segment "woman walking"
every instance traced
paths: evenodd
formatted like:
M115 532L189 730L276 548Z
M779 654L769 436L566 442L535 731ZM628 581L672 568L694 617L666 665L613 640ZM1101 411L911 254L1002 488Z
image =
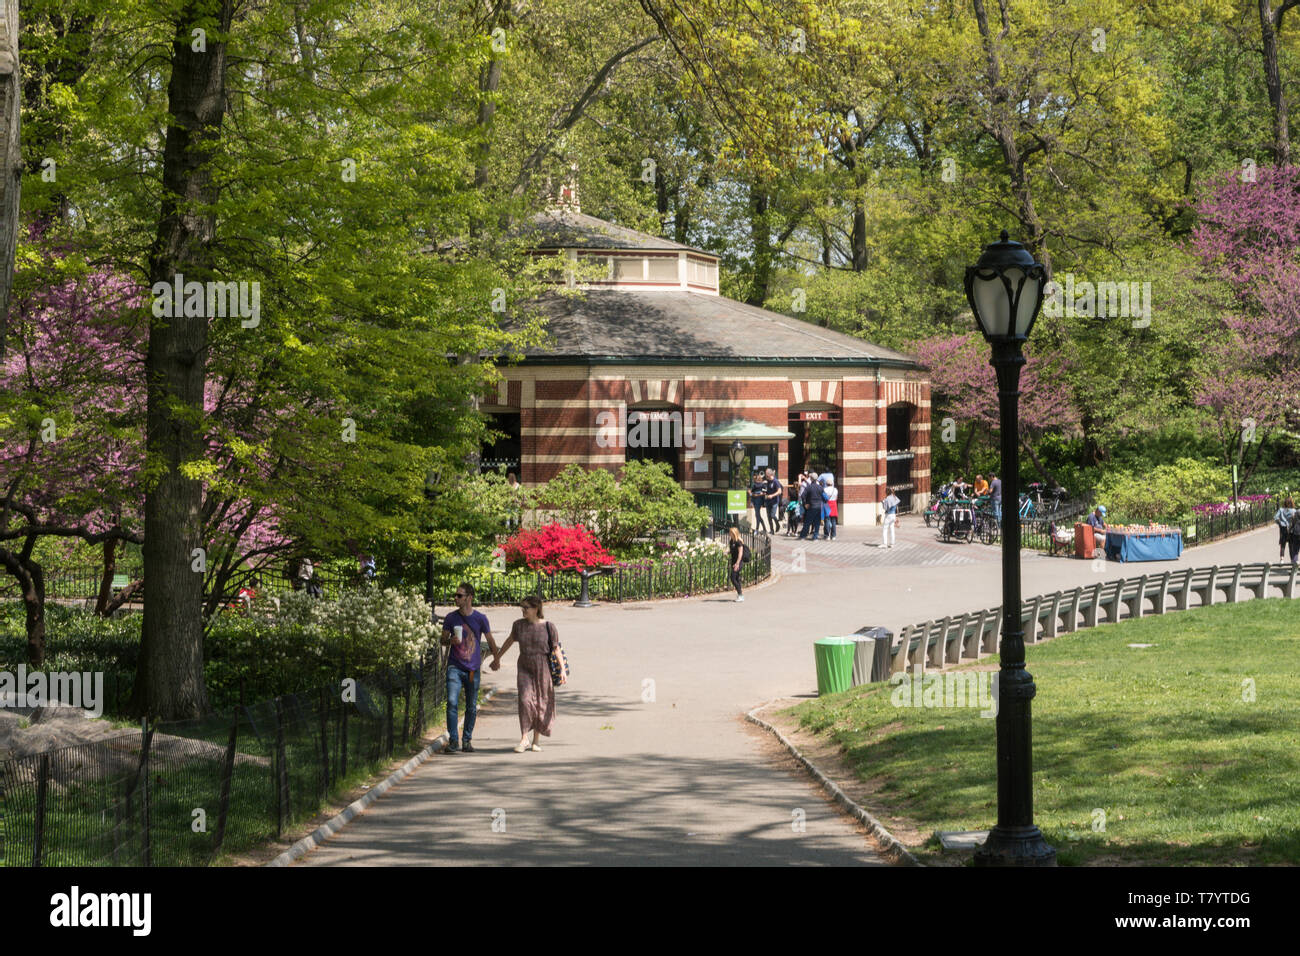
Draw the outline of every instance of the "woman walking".
M517 668L518 705L521 739L514 749L518 754L527 750L540 751L539 736L551 736L555 713L555 694L549 658L559 647L558 635L553 624L544 620L542 600L530 594L520 602L524 617L514 622L511 632L491 666L493 670L499 669L500 659L512 645L518 642L520 653ZM563 673L558 683L565 684L568 675Z
M1300 537L1292 536L1291 531L1292 522L1296 512L1296 505L1293 497L1287 497L1275 515L1275 522L1279 527L1279 563L1286 555L1286 551L1290 542L1291 564L1297 564L1297 553L1300 548Z
M740 569L744 559L745 547L741 540L739 530L733 525L729 531L730 580L737 593L736 602L743 602L744 598L742 591L741 573Z

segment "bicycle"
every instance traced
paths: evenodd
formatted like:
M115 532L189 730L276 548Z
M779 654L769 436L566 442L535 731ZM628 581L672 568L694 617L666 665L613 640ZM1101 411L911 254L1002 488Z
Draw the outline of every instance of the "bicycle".
M987 545L994 545L1000 537L1000 527L994 512L988 508L977 508L974 513L974 535L979 538L981 542Z

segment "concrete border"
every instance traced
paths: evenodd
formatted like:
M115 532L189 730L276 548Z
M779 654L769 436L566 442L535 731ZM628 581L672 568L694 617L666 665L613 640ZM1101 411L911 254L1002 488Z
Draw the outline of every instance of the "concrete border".
M285 851L263 866L268 867L285 867L298 860L336 834L357 817L361 815L381 796L425 762L429 757L445 748L450 738L445 732L374 787L309 834L296 842ZM494 686L484 693L483 705L487 703L496 695L498 688Z
M882 855L894 865L923 866L875 817L854 801L800 752L798 748L775 727L758 716L758 712L771 705L774 701L766 701L745 714L747 720L772 734L838 804L867 828L870 833L882 846Z

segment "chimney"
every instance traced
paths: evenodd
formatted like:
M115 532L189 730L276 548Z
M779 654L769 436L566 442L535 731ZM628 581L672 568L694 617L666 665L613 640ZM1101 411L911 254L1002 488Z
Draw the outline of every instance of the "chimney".
M581 213L578 188L578 167L577 163L572 163L568 175L560 186L558 196L553 196L553 205L562 210L570 210L575 213Z

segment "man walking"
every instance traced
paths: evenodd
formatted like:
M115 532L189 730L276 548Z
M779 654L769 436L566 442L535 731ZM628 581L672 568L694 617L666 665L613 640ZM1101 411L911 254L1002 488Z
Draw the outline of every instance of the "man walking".
M803 528L798 536L800 540L807 540L808 531L812 531L811 541L817 541L820 528L823 503L822 487L819 481L814 477L810 476L801 493L801 503L804 508Z
M1002 484L999 476L994 475L991 478L989 491L994 505L995 518L1000 524L1002 516Z
M896 537L896 526L900 501L890 488L885 488L887 495L882 504L884 510L882 536L882 547L893 548Z
M477 701L482 669L481 640L486 639L494 660L499 658L499 652L491 633L489 621L483 613L473 609L474 589L469 583L461 583L455 591L456 608L443 619L442 643L451 645L447 670L447 716L449 740L444 753L451 754L463 749L466 754L474 752L471 741L477 714ZM458 704L462 689L465 694L465 716L462 748L458 744Z
M766 498L769 510L769 519L773 534L779 530L781 512L783 504L784 487L776 476L774 468L766 468L766 475L768 492Z

